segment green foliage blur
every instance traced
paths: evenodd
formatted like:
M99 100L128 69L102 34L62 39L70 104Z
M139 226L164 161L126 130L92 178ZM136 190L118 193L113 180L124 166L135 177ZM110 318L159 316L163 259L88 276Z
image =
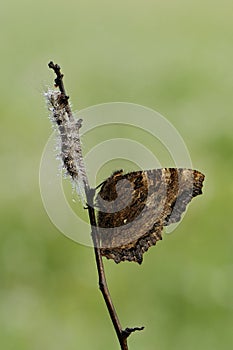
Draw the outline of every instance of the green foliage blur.
M129 327L145 325L145 331L131 335L128 349L193 350L233 349L233 236L232 232L233 162L232 74L233 56L233 3L229 1L156 1L128 0L110 1L100 0L36 1L2 1L0 16L1 58L1 129L0 146L1 170L0 291L0 349L35 350L120 349L97 284L97 275L92 249L73 242L60 233L50 221L42 204L38 178L41 155L51 131L43 96L44 89L53 82L54 75L46 66L51 59L62 65L66 87L76 110L104 102L121 101L141 104L157 110L171 122L182 136L190 152L194 167L205 174L204 194L193 200L184 219L173 234L164 236L164 240L145 254L142 266L131 263L116 264L106 260L106 271L112 296L122 324Z

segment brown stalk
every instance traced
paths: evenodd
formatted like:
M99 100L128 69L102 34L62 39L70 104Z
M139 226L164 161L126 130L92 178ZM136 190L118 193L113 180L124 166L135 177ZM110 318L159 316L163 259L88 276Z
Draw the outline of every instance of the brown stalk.
M122 329L121 325L114 306L111 297L107 284L103 261L100 249L100 242L99 238L98 229L93 201L94 201L95 190L90 187L85 169L84 183L87 206L91 228L91 234L93 242L96 262L99 280L99 288L102 294L104 299L112 322L120 344L121 350L128 350L127 339L132 332L141 330L145 327L138 327ZM68 116L73 117L71 108L69 102L69 97L66 93L63 81L63 75L59 65L55 64L51 61L48 65L54 72L56 76L55 81L55 87L58 87L63 97L62 102L66 109Z

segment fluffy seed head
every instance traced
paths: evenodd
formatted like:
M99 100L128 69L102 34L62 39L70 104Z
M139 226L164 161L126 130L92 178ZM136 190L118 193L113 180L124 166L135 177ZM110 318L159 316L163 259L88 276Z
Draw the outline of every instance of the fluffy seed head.
M57 137L58 141L59 157L61 159L63 168L64 168L65 172L70 178L74 187L85 203L85 187L86 181L85 168L82 153L80 137L79 131L81 127L82 123L82 119L77 120L73 115L67 102L67 97L59 91L49 89L45 94L44 93L50 115L49 116L52 123L58 131L58 135Z

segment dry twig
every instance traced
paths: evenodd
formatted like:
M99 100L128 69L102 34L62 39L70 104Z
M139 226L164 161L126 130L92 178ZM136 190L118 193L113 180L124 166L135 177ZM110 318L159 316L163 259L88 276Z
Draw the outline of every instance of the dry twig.
M75 121L69 102L69 96L67 96L64 86L62 73L59 65L55 64L51 61L48 65L54 72L56 76L55 81L55 85L59 90L59 92L55 90L49 91L46 95L47 100L50 107L51 117L56 124L60 133L61 141L61 155L64 167L67 173L69 174L73 181L77 181L79 187L83 187L85 195L91 228L91 234L93 242L96 262L99 279L99 288L102 293L105 302L122 350L128 350L127 339L132 332L141 330L145 327L127 328L123 329L120 322L113 304L107 284L102 257L100 250L100 243L93 200L94 202L95 189L90 188L83 159L79 134L79 130L81 127L82 120ZM71 136L66 134L71 131Z

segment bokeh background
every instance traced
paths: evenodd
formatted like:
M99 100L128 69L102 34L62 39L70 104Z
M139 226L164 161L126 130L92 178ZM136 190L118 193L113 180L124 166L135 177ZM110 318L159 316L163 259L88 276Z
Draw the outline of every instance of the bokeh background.
M81 109L99 103L117 101L133 102L153 108L167 117L183 137L190 152L194 166L206 174L204 194L193 201L188 212L174 234L165 236L164 240L146 254L142 266L127 262L117 265L110 261L105 264L110 289L123 326L147 326L143 332L132 335L129 340L129 349L192 350L197 349L233 349L233 246L232 223L233 172L232 121L233 3L229 1L147 1L133 0L106 1L102 0L50 1L8 1L2 0L0 13L1 63L1 133L0 142L1 176L0 285L0 345L2 349L32 350L120 349L97 285L97 276L92 249L78 244L66 238L51 224L41 201L38 178L41 155L51 131L43 96L45 86L52 85L53 75L47 68L48 61L52 59L61 64L65 75L65 83L75 109Z

